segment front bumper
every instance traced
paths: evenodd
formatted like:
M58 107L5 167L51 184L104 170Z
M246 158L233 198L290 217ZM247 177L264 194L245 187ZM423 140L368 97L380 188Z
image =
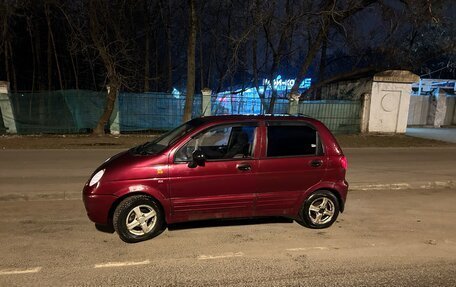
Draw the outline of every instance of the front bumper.
M83 200L89 219L94 222L103 225L107 225L109 222L109 218L110 214L109 214L111 207L118 197L111 195L107 195L89 194L83 193Z

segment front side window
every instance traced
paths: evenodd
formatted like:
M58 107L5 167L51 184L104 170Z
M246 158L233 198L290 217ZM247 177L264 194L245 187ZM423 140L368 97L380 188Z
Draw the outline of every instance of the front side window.
M175 129L171 130L157 138L144 144L138 146L131 149L130 151L134 154L149 155L156 154L162 151L166 148L171 145L203 123L200 118L196 118L183 124Z
M191 161L193 152L196 150L202 151L207 160L214 160L240 158L249 158L253 156L253 148L256 129L256 126L243 125L241 126L223 125L207 130L195 136L176 153L175 162L186 162Z
M271 125L267 127L267 156L270 157L292 156L315 155L317 152L317 143L318 139L316 130L306 125Z

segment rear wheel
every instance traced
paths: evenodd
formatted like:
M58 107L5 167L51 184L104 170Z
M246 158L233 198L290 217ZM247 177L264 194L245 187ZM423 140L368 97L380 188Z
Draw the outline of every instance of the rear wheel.
M120 203L115 210L113 217L113 221L114 229L122 240L128 243L134 243L150 239L160 234L163 230L164 223L162 211L155 201L153 201L150 197L143 195L135 196L127 198Z
M329 191L324 190L320 190L312 194L304 203L301 212L300 216L302 221L305 226L312 228L319 229L326 228L332 225L336 220L338 216L339 212L339 203L335 195Z

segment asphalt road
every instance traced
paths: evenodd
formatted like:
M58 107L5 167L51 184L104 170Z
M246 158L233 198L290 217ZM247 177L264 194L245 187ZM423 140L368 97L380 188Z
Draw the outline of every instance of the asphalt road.
M345 212L331 228L323 230L311 230L294 223L283 222L273 219L258 221L217 221L173 226L154 239L136 244L124 244L116 235L97 231L87 218L81 200L53 201L0 201L0 286L456 286L456 208L456 190L448 189L432 190L407 190L367 192L355 191L349 194Z
M79 198L81 189L94 169L106 159L121 150L0 150L0 201L7 200L30 199L47 199ZM456 176L456 147L440 147L438 148L363 148L345 149L344 151L348 158L349 169L347 174L347 178L352 188L367 187L368 190L385 188L385 184L396 184L400 187L404 184L427 185L431 183L443 183L451 181L455 187Z

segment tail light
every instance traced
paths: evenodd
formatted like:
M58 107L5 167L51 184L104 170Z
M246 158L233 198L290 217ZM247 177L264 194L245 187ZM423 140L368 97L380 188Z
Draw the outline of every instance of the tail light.
M340 159L340 163L343 169L347 170L348 168L348 162L346 157L344 156L343 155Z

